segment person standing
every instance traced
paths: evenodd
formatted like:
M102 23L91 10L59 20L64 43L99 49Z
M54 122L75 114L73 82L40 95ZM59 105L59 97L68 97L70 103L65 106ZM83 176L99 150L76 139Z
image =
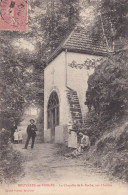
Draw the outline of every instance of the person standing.
M31 150L32 148L33 150L34 144L34 143L36 135L37 128L35 124L34 125L35 121L32 119L31 118L30 123L27 128L27 134L28 136L25 144L25 148L23 149L27 149L29 142L30 138L32 138Z

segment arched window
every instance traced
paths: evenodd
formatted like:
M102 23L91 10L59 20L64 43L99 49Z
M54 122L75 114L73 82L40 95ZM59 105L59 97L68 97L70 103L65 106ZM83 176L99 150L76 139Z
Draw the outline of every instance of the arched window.
M50 127L59 125L59 99L57 94L54 90L54 92L52 92L49 98L48 104L47 107L47 124L48 128L52 128Z

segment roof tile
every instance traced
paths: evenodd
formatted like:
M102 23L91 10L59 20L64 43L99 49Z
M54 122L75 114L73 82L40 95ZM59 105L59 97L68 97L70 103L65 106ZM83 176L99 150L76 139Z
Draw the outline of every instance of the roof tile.
M60 52L66 49L69 51L83 53L87 54L100 55L107 55L107 46L103 38L103 36L92 36L92 33L81 27L76 27L70 34L60 45L51 55L48 59L47 63L51 62Z

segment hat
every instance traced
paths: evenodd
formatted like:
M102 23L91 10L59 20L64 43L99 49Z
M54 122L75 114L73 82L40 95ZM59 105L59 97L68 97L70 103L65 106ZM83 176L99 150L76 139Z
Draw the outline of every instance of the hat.
M35 120L34 119L30 119L30 123L31 121L35 122Z
M79 132L79 135L82 136L84 135L83 132Z

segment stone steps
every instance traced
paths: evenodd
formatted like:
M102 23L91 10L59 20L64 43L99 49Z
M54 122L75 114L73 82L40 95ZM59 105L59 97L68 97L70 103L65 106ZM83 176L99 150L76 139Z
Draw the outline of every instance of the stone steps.
M72 121L77 121L82 120L82 115L79 101L78 97L77 92L69 88L68 87L67 93L68 103L69 101L70 112L72 117Z

